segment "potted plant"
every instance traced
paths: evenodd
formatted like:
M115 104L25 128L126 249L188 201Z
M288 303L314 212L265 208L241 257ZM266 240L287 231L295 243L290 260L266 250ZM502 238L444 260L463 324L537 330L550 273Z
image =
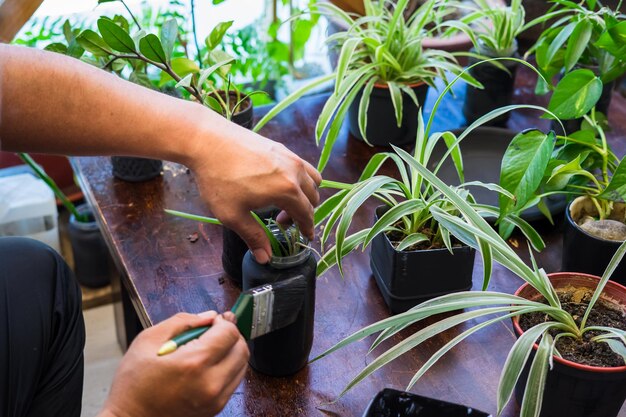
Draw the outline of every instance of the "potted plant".
M601 79L603 86L602 95L597 105L597 110L605 115L608 113L614 81L626 72L626 62L623 58L626 50L626 19L625 15L596 1L574 2L563 0L554 0L562 16L543 32L534 46L528 51L527 55L534 52L538 66L547 81L559 74L565 75L576 68L584 68L592 70ZM582 120L576 119L566 125L566 133L577 131ZM547 93L551 87L541 79L537 84L536 91L541 94Z
M54 193L56 197L64 206L70 214L68 230L73 255L75 276L80 284L87 287L96 288L107 286L110 282L111 265L109 252L89 205L85 204L75 206L60 189L54 181L28 154L17 154L32 170L35 175L46 183Z
M525 11L521 0L513 0L509 6L494 6L489 0L474 0L470 3L459 3L456 7L469 9L469 13L458 20L444 22L443 25L450 28L445 33L449 35L461 31L468 35L473 44L472 52L478 56L470 56L469 65L471 66L483 57L490 58L504 58L501 60L491 61L483 65L473 67L469 72L476 80L482 84L483 88L477 88L468 84L463 109L463 113L468 124L472 123L485 114L494 109L506 106L511 104L514 90L515 75L518 67L518 60L505 58L519 58L517 39L518 35L531 27L549 20L556 13L549 13L527 23L525 21ZM491 121L490 125L505 126L510 113L506 113Z
M516 196L515 201L501 195L499 203L501 214L519 213L529 207L537 204L551 221L550 214L545 205L545 199L559 194L577 198L566 208L562 270L584 272L600 275L622 241L626 240L625 210L623 202L626 192L623 185L626 181L626 166L609 146L605 132L605 119L592 108L590 114L584 116L581 129L566 136L547 134L535 130L525 132L513 140L506 151L502 162L500 185L510 193ZM576 70L565 76L558 85L549 104L555 115L574 118L586 113L599 97L602 89L601 81L589 70ZM615 278L626 284L626 263L619 265ZM507 238L510 234L510 226L501 226L501 234ZM584 96L577 98L571 95L575 92L584 92Z
M325 252L318 264L318 276L336 263L342 272L342 258L358 247L364 249L371 244L370 265L381 293L392 313L400 313L427 299L451 292L469 290L472 286L472 276L474 261L474 250L451 237L449 230L433 217L433 210L441 210L458 216L458 210L447 197L427 183L419 171L414 168L414 162L424 165L435 164L435 173L440 169L447 157L451 157L461 184L455 191L470 205L488 217L499 216L497 208L477 203L465 186L478 186L506 194L510 199L514 196L497 185L464 181L463 164L459 143L482 123L497 117L508 109L492 111L457 137L451 132L429 134L440 101L450 88L461 76L460 74L441 94L426 124L419 113L414 153L406 160L397 151L374 154L356 184L346 184L325 180L321 186L339 189L337 193L328 199L315 211L315 224L324 224L321 241L323 251L334 231L335 244ZM377 208L373 227L347 234L354 214L366 200L372 197L381 201L382 205ZM515 214L502 221L518 227L525 233L537 248L543 248L541 239L528 224ZM443 141L449 149L438 161L429 161L438 141ZM393 163L399 179L377 173L387 159ZM490 271L487 267L483 284L486 288ZM435 275L439 279L425 279ZM415 271L420 271L420 276L415 276Z
M243 261L243 290L283 281L301 275L306 278L306 289L304 303L294 323L249 341L250 356L249 363L256 371L273 376L285 376L293 374L303 368L307 363L313 340L315 304L316 264L308 239L301 235L298 228L294 226L286 228L275 221L271 220L266 223L252 211L251 214L263 228L271 243L272 253L269 263L264 265L257 263L250 251L245 254ZM221 224L217 219L171 210L164 210L169 214L188 219L217 225Z
M317 4L318 12L341 19L350 29L337 33L328 38L327 42L337 42L341 48L338 66L334 73L317 81L315 85L306 86L287 97L262 119L254 129L259 129L273 116L320 83L335 78L335 86L319 117L316 127L316 140L318 144L325 140L318 165L320 172L325 167L344 120L348 116L352 135L372 145L407 144L413 142L417 131L417 114L425 99L428 86L434 86L435 79L441 78L447 85L449 74L460 75L468 82L479 85L472 77L462 71L453 54L438 50L425 50L422 46L423 41L434 28L426 29L428 23L436 21L439 15L446 13L445 8L434 0L427 1L408 18L403 17L409 0L379 1L365 0L366 15L355 19L331 3Z
M437 208L432 209L433 217L462 242L482 252L488 269L494 260L527 282L517 295L494 292L464 292L445 295L425 302L404 313L370 325L349 336L315 359L319 359L348 344L380 332L373 344L372 350L400 331L417 322L441 313L452 313L439 316L373 360L349 383L341 395L381 367L432 337L460 324L467 324L463 331L450 339L419 368L407 386L411 388L428 369L457 344L484 327L517 317L525 318L535 313L543 319L525 328L511 349L502 370L498 391L498 415L502 411L511 398L522 373L528 366L528 376L521 400L521 416L555 415L542 413L549 408L560 410L556 415L579 416L616 416L626 396L625 329L595 321L605 310L618 314L622 328L626 299L626 288L607 280L626 251L626 243L621 245L601 278L584 276L585 284L571 292L571 288L563 288L561 274L549 275L535 263L531 253L532 267L526 264L458 191L448 186L405 151L397 149L398 155L420 173L427 185L435 188L453 204L461 215ZM573 363L563 344L586 345L589 352L601 350L615 361L604 365L584 365ZM578 390L567 389L554 397L552 385L563 374L576 380ZM578 287L580 274L570 273L566 279ZM542 298L536 298L524 290L529 286ZM566 302L569 293L571 303ZM583 363L588 359L576 359ZM613 380L608 383L598 381Z

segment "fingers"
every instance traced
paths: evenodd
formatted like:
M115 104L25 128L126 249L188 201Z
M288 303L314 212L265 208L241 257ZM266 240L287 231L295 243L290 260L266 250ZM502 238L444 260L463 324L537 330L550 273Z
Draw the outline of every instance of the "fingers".
M235 314L230 311L228 311L224 313L223 312L222 316L224 319L234 324L238 323L237 322L237 320Z
M314 237L314 227L313 223L314 207L304 193L300 189L297 193L285 196L284 203L278 205L284 209L298 226L303 234L311 239Z
M269 262L272 253L270 243L264 230L252 216L247 212L235 217L235 222L226 224L230 228L236 232L244 241L252 253L256 261L261 264L265 264Z
M301 188L311 204L316 207L319 204L320 198L317 185L311 177L307 175L303 175L305 176L301 182Z
M202 362L207 366L219 364L227 357L228 357L239 342L243 343L246 348L242 352L240 346L236 352L238 356L246 356L243 360L244 363L247 359L247 347L239 331L235 325L221 316L215 318L211 328L199 337L196 342L192 344L185 354L198 353L203 357Z
M318 170L311 165L311 164L306 161L303 160L305 169L307 173L315 183L315 184L319 186L322 180L322 177Z
M155 342L162 343L185 331L195 327L205 326L213 323L218 314L214 311L210 311L199 314L179 313L143 331L146 337Z

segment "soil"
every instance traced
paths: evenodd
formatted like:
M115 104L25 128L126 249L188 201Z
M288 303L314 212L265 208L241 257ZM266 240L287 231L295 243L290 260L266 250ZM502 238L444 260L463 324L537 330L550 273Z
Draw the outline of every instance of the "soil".
M563 358L579 364L600 367L616 367L625 365L624 358L612 351L605 342L591 342L591 338L599 334L599 332L589 331L584 334L582 339L563 337L557 341L556 348ZM624 312L617 309L605 301L598 300L587 321L587 326L596 325L626 330L626 316ZM588 290L573 290L558 292L564 310L572 315L577 324L580 324L593 293ZM524 331L540 323L552 320L548 315L540 313L530 313L520 317L520 326ZM560 332L557 330L549 331L553 337ZM539 302L547 302L542 297Z
M430 228L426 227L418 232L421 233L429 237L430 241L421 242L417 244L412 245L404 250L406 252L421 250L441 249L445 248L445 244L443 242L439 241L432 242L433 232ZM400 243L406 236L405 234L396 231L386 232L386 234L391 243L395 249ZM461 247L462 245L457 239L451 236L453 247ZM401 224L397 223L393 226L398 228Z

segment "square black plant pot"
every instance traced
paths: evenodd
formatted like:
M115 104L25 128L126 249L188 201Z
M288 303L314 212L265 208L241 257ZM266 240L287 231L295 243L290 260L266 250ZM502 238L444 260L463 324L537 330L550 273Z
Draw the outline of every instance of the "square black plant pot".
M491 417L490 414L465 406L422 396L415 394L387 388L378 393L370 403L362 417L473 417Z
M446 248L414 251L397 251L385 233L381 233L372 240L370 258L370 264L373 274L384 299L392 314L397 314L405 311L426 300L450 293L469 290L472 286L472 280L475 250L467 246L454 247L452 254ZM376 211L376 221L383 214L386 207L380 206Z

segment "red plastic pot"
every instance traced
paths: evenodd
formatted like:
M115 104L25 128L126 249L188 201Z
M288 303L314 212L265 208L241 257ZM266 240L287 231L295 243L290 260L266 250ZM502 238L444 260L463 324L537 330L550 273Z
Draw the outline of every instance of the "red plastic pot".
M548 372L540 417L610 417L617 416L626 397L626 366L614 367L598 367L579 364L565 359L554 356L554 368ZM599 283L600 277L581 273L561 272L549 274L550 281L557 290L566 286L595 289ZM626 306L626 287L612 281L608 281L603 291L602 299L606 300L624 310ZM521 403L530 366L538 345L536 343L516 386L516 399ZM539 293L527 283L516 290L515 295L532 300L540 297ZM519 325L519 317L513 317L513 324L516 335L520 335L524 332Z

